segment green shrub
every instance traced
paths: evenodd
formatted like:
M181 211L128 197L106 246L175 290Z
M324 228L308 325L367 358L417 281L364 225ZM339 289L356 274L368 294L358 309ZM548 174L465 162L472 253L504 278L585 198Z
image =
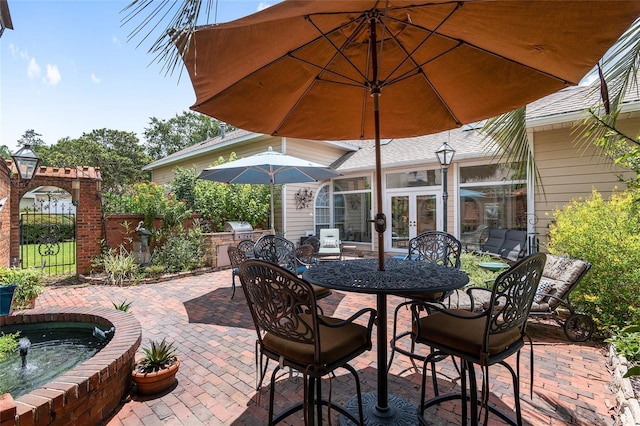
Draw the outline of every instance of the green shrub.
M606 340L608 342L614 345L617 353L625 356L631 363L636 364L640 362L640 327L636 326L629 326L620 330L618 334Z
M0 284L18 284L14 293L12 306L17 309L28 307L32 299L34 299L44 291L43 277L43 273L41 269L27 268L28 269L0 267Z
M167 268L166 269L165 265L159 264L155 264L153 265L149 265L145 267L143 271L145 275L146 276L153 277L157 277L163 274Z
M0 333L0 361L4 360L7 354L13 353L17 350L18 346L18 341L20 333L19 332L11 334Z
M196 179L195 169L183 169L177 168L170 186L177 199L185 202L190 209L202 215L202 225L207 227L206 232L219 232L224 230L224 221L248 221L254 228L263 226L267 221L270 209L270 190L268 185L228 184L200 179ZM216 164L222 164L225 160L220 158ZM235 155L231 154L229 161L235 160Z
M479 264L483 262L496 262L496 259L488 255L478 255L470 253L462 253L460 258L461 260L461 265L460 269L466 272L469 277L469 286L478 286L482 287L486 285L487 281L492 281L501 273L492 271L480 267Z
M37 244L43 242L42 238L51 236L50 230L54 228L54 233L59 241L67 241L75 239L75 224L71 215L65 215L44 213L44 214L29 212L30 213L22 216L21 237L24 244Z
M152 265L164 265L167 272L181 272L196 269L205 265L208 257L208 253L204 243L200 228L196 223L193 228L186 230L180 225L164 234L160 241L160 245L156 247L151 261Z
M572 299L581 311L591 316L595 322L599 334L606 336L627 325L640 323L640 292L638 288L640 281L640 219L637 209L638 194L627 191L614 193L609 200L604 200L598 191L594 191L589 199L577 199L564 208L554 212L555 223L550 224L550 240L548 248L550 253L585 259L592 264L591 270L572 293Z

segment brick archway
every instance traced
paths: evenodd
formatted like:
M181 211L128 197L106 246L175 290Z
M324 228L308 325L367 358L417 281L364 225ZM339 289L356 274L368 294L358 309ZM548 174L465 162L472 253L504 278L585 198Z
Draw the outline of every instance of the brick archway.
M76 259L77 273L88 273L91 268L91 259L99 255L101 250L100 243L102 236L102 222L100 193L101 177L99 168L80 166L74 169L64 168L40 167L32 180L23 189L10 185L10 248L9 253L10 263L14 264L19 258L20 248L19 243L20 200L24 194L35 188L42 186L56 186L72 194L72 182L77 179L80 183L78 203L76 210L77 250ZM18 178L14 175L11 179L14 183L18 184Z

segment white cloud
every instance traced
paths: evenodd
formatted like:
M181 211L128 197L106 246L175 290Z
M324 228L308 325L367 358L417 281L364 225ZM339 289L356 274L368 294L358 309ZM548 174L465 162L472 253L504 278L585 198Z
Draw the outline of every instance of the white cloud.
M101 78L97 77L95 73L91 73L91 78L92 82L96 83L100 83L101 82Z
M32 79L36 78L40 76L40 67L35 58L31 58L28 65L27 69L27 73L28 77Z
M117 46L121 46L121 42L120 41L116 36L112 36L112 44L113 44Z
M61 75L57 66L48 64L46 65L47 72L45 80L48 84L53 86L58 84L61 80Z
M14 57L18 56L23 59L29 60L30 58L26 50L21 50L16 46L12 43L10 43L8 47L11 53Z

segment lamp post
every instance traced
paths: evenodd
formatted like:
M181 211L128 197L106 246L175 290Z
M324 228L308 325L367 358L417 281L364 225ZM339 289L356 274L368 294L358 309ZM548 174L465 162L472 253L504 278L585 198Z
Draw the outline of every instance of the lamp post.
M16 167L21 185L26 185L34 176L37 170L41 160L34 151L29 143L25 143L22 148L12 155L12 157Z
M443 204L443 231L447 233L447 204L448 200L447 183L447 176L448 168L452 161L455 153L455 151L449 144L445 142L435 153L442 168L442 184L443 188L442 192Z

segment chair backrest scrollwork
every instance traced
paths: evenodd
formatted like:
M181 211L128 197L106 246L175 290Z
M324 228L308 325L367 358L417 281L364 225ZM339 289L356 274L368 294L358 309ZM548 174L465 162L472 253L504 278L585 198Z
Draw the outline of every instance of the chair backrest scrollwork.
M409 243L408 259L427 262L455 268L460 268L461 242L451 235L445 232L437 231L427 231L411 239Z

